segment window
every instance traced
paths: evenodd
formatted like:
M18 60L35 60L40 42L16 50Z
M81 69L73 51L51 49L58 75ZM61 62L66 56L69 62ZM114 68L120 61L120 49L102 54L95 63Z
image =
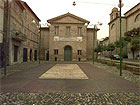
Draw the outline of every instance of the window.
M114 22L111 26L111 31L114 27L115 25Z
M66 27L66 35L70 35L70 27Z
M118 13L116 13L116 17L118 17Z
M81 58L78 58L78 61L81 61Z
M17 6L15 2L14 5L15 10Z
M138 14L135 19L135 22L140 22L140 14Z
M55 30L53 31L55 31L55 35L58 35L59 33L59 27L57 26L55 26Z
M20 33L22 31L20 26L19 29Z
M78 35L82 35L82 27L78 27Z
M55 57L55 61L57 61L57 57Z
M82 55L82 50L78 50L78 55Z
M26 29L24 29L24 33L26 34Z
M54 51L55 56L56 55L58 55L58 50L56 48Z
M111 15L111 21L113 19L113 15Z
M13 24L13 30L17 29L16 28L16 24L14 22Z

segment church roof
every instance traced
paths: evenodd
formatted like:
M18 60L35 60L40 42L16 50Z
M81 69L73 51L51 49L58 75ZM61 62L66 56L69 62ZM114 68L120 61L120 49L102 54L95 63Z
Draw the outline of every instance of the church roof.
M86 23L91 23L87 20L82 18L68 12L68 13L55 17L51 19L47 20L47 22L51 23L52 22L63 18L69 16L76 19Z

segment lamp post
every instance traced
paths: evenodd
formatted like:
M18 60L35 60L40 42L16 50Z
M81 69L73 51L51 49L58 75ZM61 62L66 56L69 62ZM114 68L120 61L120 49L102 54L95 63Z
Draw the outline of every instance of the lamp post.
M94 54L95 55L94 51L95 47L95 36L98 24L99 25L101 26L102 24L103 23L99 22L98 23L94 25L93 36L93 54L92 53L93 57L92 55L93 65L94 63L95 57Z
M118 5L120 9L120 72L120 76L122 76L122 34L121 29L122 25L121 24L122 24L121 13L121 9L123 6L122 0L119 0L119 5Z

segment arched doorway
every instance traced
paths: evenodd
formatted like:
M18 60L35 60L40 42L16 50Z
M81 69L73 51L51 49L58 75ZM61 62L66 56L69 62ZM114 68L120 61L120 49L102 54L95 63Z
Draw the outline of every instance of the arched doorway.
M72 61L72 47L70 46L65 46L64 51L64 61Z

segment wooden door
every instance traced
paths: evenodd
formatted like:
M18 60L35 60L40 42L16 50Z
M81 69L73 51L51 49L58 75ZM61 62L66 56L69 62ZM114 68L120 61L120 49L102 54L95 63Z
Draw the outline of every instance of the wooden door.
M70 46L66 46L64 50L64 61L72 61L72 48Z

